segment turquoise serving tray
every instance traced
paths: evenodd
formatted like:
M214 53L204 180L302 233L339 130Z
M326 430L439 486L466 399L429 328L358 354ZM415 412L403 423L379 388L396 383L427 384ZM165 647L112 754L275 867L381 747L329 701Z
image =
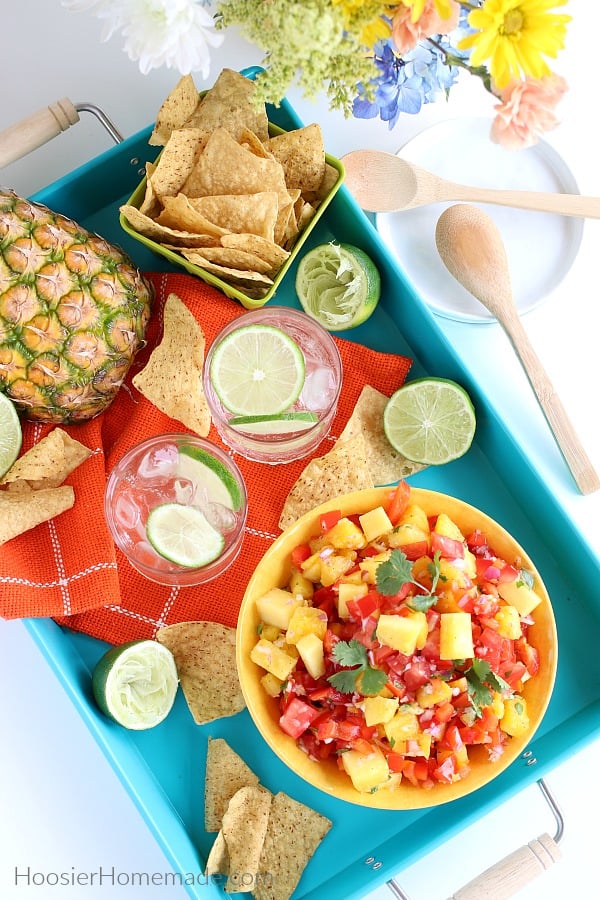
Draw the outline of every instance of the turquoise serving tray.
M270 790L282 790L329 816L334 825L307 868L294 896L306 900L359 898L552 769L600 733L600 673L594 653L580 653L583 636L587 647L600 645L600 598L589 587L597 583L599 561L556 501L446 339L435 318L411 288L396 261L387 252L374 227L342 185L307 241L304 250L333 239L358 245L373 257L382 275L382 299L374 315L365 324L343 336L379 350L405 354L415 359L410 378L429 374L454 379L466 387L475 404L478 425L475 443L462 459L437 469L428 469L409 479L414 485L450 493L482 509L509 530L530 554L547 586L555 610L559 639L558 675L550 707L527 753L487 786L453 803L416 811L375 811L331 799L292 774L267 747L246 712L202 727L194 725L181 695L167 721L149 732L128 732L107 721L97 710L91 696L90 673L107 645L42 618L25 621L28 629L169 859L176 877L194 899L205 900L224 896L220 882L201 875L214 835L203 832L203 781L207 736L223 737L237 750ZM145 163L157 153L148 143L149 127L37 193L34 197L124 247L140 268L149 271L174 271L166 261L129 237L119 226L119 205L127 201L138 183ZM280 108L269 108L269 118L284 130L302 125L285 101ZM298 306L294 290L295 264L276 293L276 303Z

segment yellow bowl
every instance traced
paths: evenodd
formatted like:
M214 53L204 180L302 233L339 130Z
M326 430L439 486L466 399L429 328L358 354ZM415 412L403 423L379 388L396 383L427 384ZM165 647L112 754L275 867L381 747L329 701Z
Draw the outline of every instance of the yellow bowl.
M357 792L346 774L338 769L335 759L313 762L279 726L278 701L267 695L259 680L265 671L251 661L250 653L257 639L258 616L255 600L269 589L286 585L290 570L290 554L293 548L319 532L319 515L326 510L340 509L343 515L361 514L381 504L391 488L376 488L342 496L326 503L300 518L275 541L259 563L247 587L238 618L237 639L237 664L242 689L249 712L260 733L270 747L294 773L326 793L351 803L378 809L412 809L435 806L461 797L485 785L501 773L523 753L541 722L551 697L557 667L557 636L555 620L547 590L527 553L505 529L484 513L460 500L437 492L412 487L411 496L430 516L444 512L467 534L478 528L483 532L498 555L510 562L520 557L522 566L533 574L535 591L543 598L533 614L536 623L529 627L528 640L540 653L540 669L537 675L525 683L523 695L526 699L531 728L524 736L511 738L502 756L495 762L489 762L487 751L482 745L469 748L471 774L454 784L437 784L431 790L417 789L404 780L397 788L366 794Z

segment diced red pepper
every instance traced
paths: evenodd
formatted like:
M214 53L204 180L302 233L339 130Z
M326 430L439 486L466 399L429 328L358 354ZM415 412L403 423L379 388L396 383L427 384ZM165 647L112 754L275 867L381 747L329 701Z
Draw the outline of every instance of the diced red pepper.
M434 531L431 534L431 553L439 552L441 557L449 559L460 559L464 558L464 543Z
M294 567L300 569L303 562L311 556L311 547L306 543L295 546L291 553L291 562Z
M389 769L392 772L402 772L405 759L403 755L394 751L390 751L386 757Z
M515 647L515 651L518 659L524 663L530 676L535 676L539 670L539 651L528 643L527 639L523 636L516 641Z
M341 510L332 510L321 514L320 519L319 518L321 531L324 533L328 531L335 526L341 517Z
M404 514L409 504L411 488L406 481L401 480L389 498L386 508L387 515L393 525L397 525Z
M376 591L370 591L364 596L347 601L347 605L349 616L357 622L368 617L380 609L379 596Z

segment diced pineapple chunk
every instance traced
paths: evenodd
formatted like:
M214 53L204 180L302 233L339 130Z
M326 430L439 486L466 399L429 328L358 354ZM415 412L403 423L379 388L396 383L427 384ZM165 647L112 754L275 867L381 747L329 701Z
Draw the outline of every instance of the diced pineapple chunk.
M326 534L327 544L337 549L361 549L365 547L367 542L361 529L347 517L342 517L338 521Z
M464 542L465 538L458 526L452 521L448 515L444 513L440 513L437 518L434 529L436 533L443 535L459 542Z
M501 636L510 640L518 640L522 635L521 623L519 614L516 608L510 604L500 608L494 617L499 626L498 631Z
M283 683L270 672L266 672L261 678L260 681L266 693L272 697L276 697L280 694Z
M399 742L417 739L421 731L418 719L414 710L406 705L401 705L391 720L383 724L385 734L388 740L396 749Z
M466 612L452 612L450 613L442 613L440 617L440 658L446 660L469 658L474 656L471 615Z
M339 554L333 554L321 560L319 581L325 586L329 586L333 584L350 569L354 567L355 563L354 559L345 555Z
M417 527L411 523L401 523L386 535L386 542L390 547L397 548L401 548L404 546L415 543L423 543L429 546L429 531L425 531Z
M308 579L303 573L303 572L295 567L293 567L291 572L288 586L290 591L294 596L299 595L305 600L311 600L314 593L314 587L313 582Z
M526 701L519 694L504 700L504 712L500 722L501 728L507 733L514 737L522 736L529 730L530 722L528 714Z
M316 583L320 582L321 572L321 561L320 552L316 552L301 563L301 571L305 578L311 582Z
M504 582L498 585L498 591L502 599L516 608L520 616L524 617L528 615L542 602L542 598L531 589L520 577L512 581Z
M369 584L376 584L377 577L376 574L378 566L390 557L391 551L388 550L370 557L368 557L360 561L359 567L365 581Z
M339 617L344 619L349 617L347 604L349 600L354 600L364 596L368 593L368 585L364 582L358 584L344 581L340 581L338 587L337 607Z
M288 644L297 644L299 639L306 635L311 633L321 640L324 638L326 632L328 619L325 611L315 607L299 607L295 612L290 621L286 634L286 640Z
M441 703L448 702L452 696L452 689L448 683L439 678L434 678L428 682L417 690L416 697L417 703L424 709L430 708Z
M431 751L432 737L430 733L421 732L416 739L412 739L406 742L404 753L409 756L414 757L422 757L429 758Z
M275 642L281 634L281 629L275 625L263 624L260 630L260 636L267 640Z
M430 530L429 521L427 514L423 508L417 504L411 503L410 502L400 520L400 524L410 524L414 526L424 533L429 534Z
M371 726L384 723L390 721L398 710L399 702L397 698L386 698L379 695L374 697L366 697L364 701L364 713L367 726Z
M504 700L500 692L496 691L493 694L493 699L492 704L490 704L492 711L497 717L500 721L504 715L505 707Z
M377 640L382 644L386 645L407 655L412 655L416 649L422 626L419 619L406 616L382 614L378 620L376 631Z
M368 542L372 541L384 534L392 530L393 526L384 508L379 506L359 516L360 525Z
M321 678L325 673L325 667L323 641L313 633L307 633L296 642L296 647L305 666L312 678L317 679Z
M253 648L250 655L252 661L272 674L282 682L286 680L296 665L296 660L282 649L271 642L261 638Z
M418 625L419 629L416 640L416 650L421 650L425 645L427 641L429 630L428 620L424 612L416 610L412 610L408 613L407 617L413 620Z
M344 769L351 779L354 787L358 792L368 793L387 783L389 776L389 768L385 757L379 748L373 748L371 753L363 753L353 750L348 750L341 754L341 760Z
M288 626L293 613L297 608L303 604L303 597L296 596L289 591L279 588L273 588L257 599L256 604L258 613L262 621L266 624L275 626L280 629L285 630Z
M463 559L451 560L441 556L439 563L440 581L444 584L451 585L454 583L461 588L467 589L471 587L471 579L466 570L467 568Z

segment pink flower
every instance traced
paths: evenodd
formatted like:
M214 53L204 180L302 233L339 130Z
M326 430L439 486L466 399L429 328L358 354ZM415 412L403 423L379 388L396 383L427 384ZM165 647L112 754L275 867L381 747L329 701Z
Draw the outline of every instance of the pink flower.
M447 34L454 30L457 26L460 10L459 4L454 0L450 0L451 14L449 18L442 18L437 11L434 0L425 0L423 12L415 23L411 21L412 10L411 6L398 5L394 13L392 23L392 39L398 53L402 55L413 49L417 44L421 40L435 34Z
M536 80L530 79L515 82L507 86L499 96L501 103L496 105L497 115L492 124L491 133L492 140L508 149L524 149L535 144L541 134L554 128L559 121L554 112L554 108L567 90L567 82L560 76L553 74Z

